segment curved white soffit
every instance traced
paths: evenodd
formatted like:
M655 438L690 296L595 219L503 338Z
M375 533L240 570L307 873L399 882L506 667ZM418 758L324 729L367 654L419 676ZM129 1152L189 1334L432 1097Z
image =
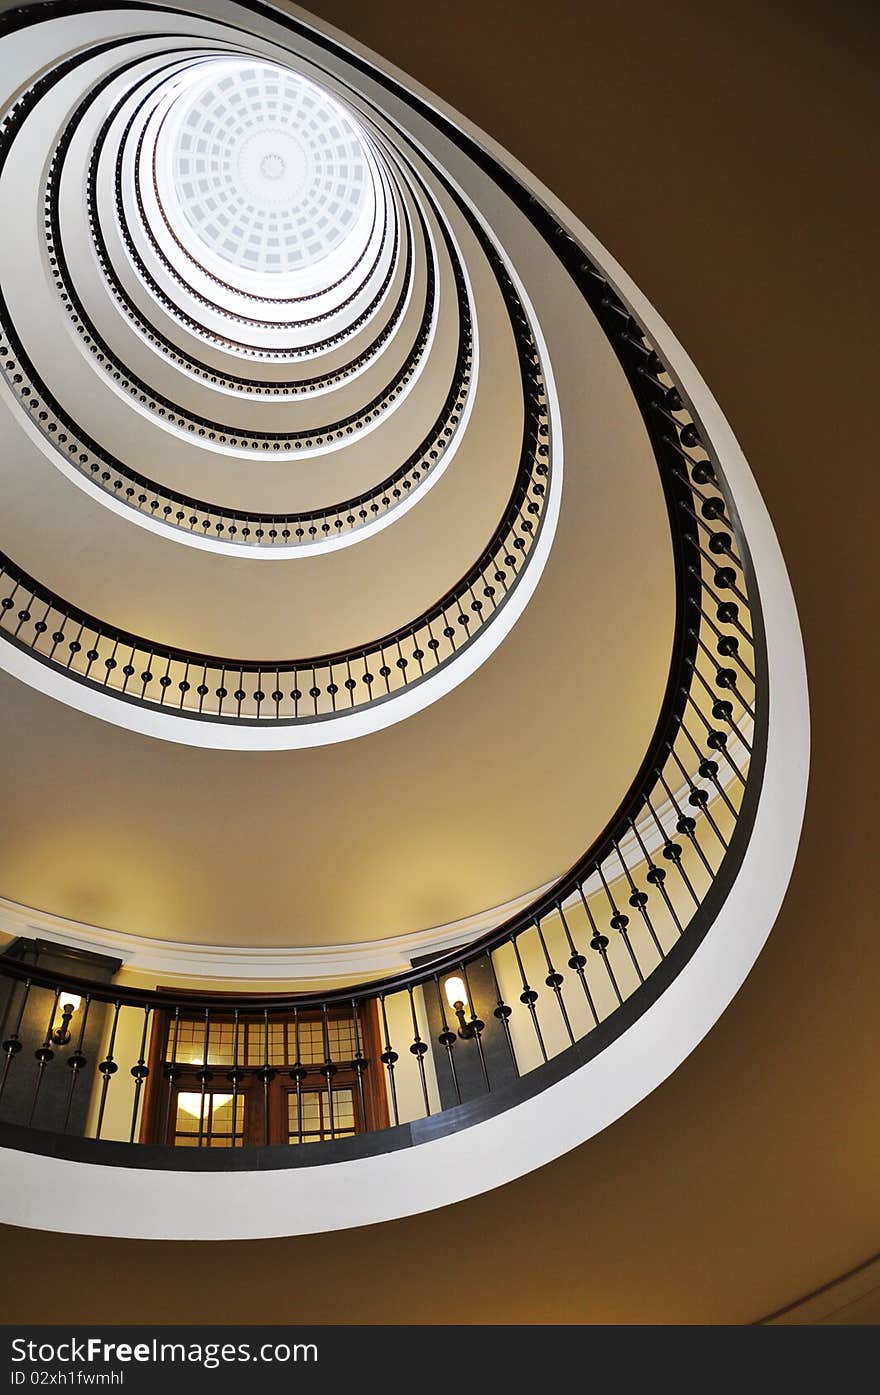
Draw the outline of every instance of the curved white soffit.
M478 1125L415 1147L356 1161L258 1173L250 1186L243 1173L148 1172L151 1207L143 1207L145 1171L72 1162L0 1149L0 1220L46 1230L139 1238L238 1239L321 1232L384 1221L447 1205L504 1184L555 1159L607 1127L665 1080L700 1042L738 991L770 932L788 885L800 836L809 768L809 710L803 646L789 579L772 524L742 452L714 397L668 326L587 229L490 139L363 47L338 34L339 39L418 91L530 183L611 274L686 389L710 436L733 493L752 554L763 610L769 666L769 731L765 773L752 834L739 874L710 932L677 978L636 1022L592 1061L530 1100Z

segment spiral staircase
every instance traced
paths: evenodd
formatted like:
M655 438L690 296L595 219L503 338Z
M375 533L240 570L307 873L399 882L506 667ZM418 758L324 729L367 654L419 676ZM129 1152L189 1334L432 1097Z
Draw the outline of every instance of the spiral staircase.
M664 1080L701 1040L741 985L772 927L797 851L808 766L807 694L797 613L771 523L732 431L695 367L653 307L585 227L491 138L374 56L292 7L252 3L164 5L41 0L1 11L0 207L7 244L0 274L3 511L0 520L0 683L9 814L1 843L0 1132L5 1220L57 1231L155 1238L250 1238L343 1228L441 1206L536 1169L607 1126Z

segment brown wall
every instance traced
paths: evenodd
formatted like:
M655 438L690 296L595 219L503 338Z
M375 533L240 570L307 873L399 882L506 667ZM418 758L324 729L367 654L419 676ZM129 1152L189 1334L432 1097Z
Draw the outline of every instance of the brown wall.
M876 469L876 313L877 25L872 6L732 0L728 3L565 0L449 0L423 7L406 0L315 0L319 13L383 52L496 135L583 216L669 320L720 399L745 449L777 525L799 599L811 680L815 745L810 806L798 867L780 920L752 976L708 1040L660 1090L604 1134L536 1175L448 1211L345 1234L224 1246L103 1241L8 1230L2 1238L6 1320L198 1320L227 1312L230 1265L235 1265L235 1313L240 1321L739 1322L754 1320L849 1269L877 1250L880 1218L876 1005L880 944L872 879L877 806L869 770L877 744L874 688L877 570ZM58 1286L43 1281L54 1268L70 1277Z

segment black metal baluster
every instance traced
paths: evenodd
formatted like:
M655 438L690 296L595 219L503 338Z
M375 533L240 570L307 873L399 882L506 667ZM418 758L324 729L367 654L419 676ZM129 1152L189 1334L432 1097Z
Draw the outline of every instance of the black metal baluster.
M505 1002L502 995L491 950L485 955L488 961L496 995L496 1006L492 1013L502 1026L511 1062L517 1077L520 1073L511 1035L510 1020L512 1009Z
M331 1140L335 1139L335 1114L332 1078L336 1071L336 1067L332 1061L329 1036L329 1029L327 1005L322 1003L322 1033L324 1053L324 1061L321 1067L321 1071L326 1083Z
M131 1074L135 1081L134 1095L129 1143L134 1143L141 1092L145 1081L149 1075L149 1067L145 1064L146 1041L151 1009L147 1005L144 1009L144 1019L138 1061L136 1065L131 1068Z
M584 970L587 963L587 957L577 950L571 932L561 900L557 905L557 909L570 952L568 964L577 974L595 1025L599 1025L599 1018Z
M244 671L243 666L239 666L239 671L238 686L233 695L236 702L236 717L240 720L242 708L242 703L244 699L243 674Z
M52 632L52 646L49 652L49 658L55 661L55 653L59 644L63 643L66 636L65 627L69 620L69 615L65 612L59 611L60 619L58 622L58 628Z
M688 838L709 876L710 880L714 879L715 873L696 837L696 819L692 816L684 813L674 793L660 769L656 771L676 815L676 832ZM674 860L682 855L680 846L670 841L667 848L663 849L663 856L669 860Z
M213 1076L209 1068L210 1009L206 1007L204 1011L204 1024L203 1047L201 1066L197 1076L200 1082L200 1099L198 1141L197 1146L202 1148L204 1139L204 1123L206 1086Z
M118 1066L113 1057L120 1011L121 1003L117 1000L114 1006L114 1013L106 1058L99 1063L98 1070L102 1077L102 1081L99 1111L95 1135L96 1139L100 1139L103 1123L109 1086L111 1080L118 1070Z
M69 655L65 666L68 668L75 662L76 656L82 649L82 637L85 627L83 623L81 622L74 638L68 645Z
M270 1063L270 1042L269 1011L267 1007L264 1011L264 1062L257 1076L262 1080L263 1092L264 1134L264 1143L268 1146L270 1139L270 1085L276 1074Z
M746 737L733 716L733 705L730 700L719 696L708 683L699 669L693 669L694 676L699 682L712 703L712 715L718 720L726 721L731 730L747 751L751 754L753 749L752 744Z
M420 627L418 637L415 631L412 637L414 646L413 653L413 657L418 664L420 677L423 677L425 672L424 661L426 656L424 651L421 646L424 635L423 627Z
M720 565L722 559L705 551L698 539L691 535L685 533L684 540L692 546L700 558L706 563L713 573L713 578L715 586L723 590L730 590L740 603L748 607L748 599L736 581L736 573L733 567Z
M753 636L743 624L740 618L740 608L736 602L728 601L723 601L708 581L699 567L691 563L686 570L698 579L702 587L716 606L716 618L721 623L733 626L739 634L750 646L754 650L754 641Z
M457 652L457 647L455 635L455 627L450 623L446 605L444 605L440 618L444 621L443 635L449 642L452 655Z
M297 1105L297 1142L302 1145L303 1137L302 1110L302 1085L304 1076L306 1072L301 1060L300 1037L300 1026L298 1008L294 1008L295 1063L288 1071L290 1078L294 1081Z
M738 815L737 810L719 780L719 766L717 761L703 753L683 719L680 722L680 727L698 758L698 773L700 778L711 781L718 796L736 821ZM726 750L726 733L715 731L699 709L694 708L707 727L706 740L711 749L722 751L737 781L744 787L745 779ZM717 828L708 805L709 795L704 791L700 791L701 795L706 795L705 800L701 800L699 806L710 820L725 848L729 845Z
M385 995L380 993L379 1000L383 1024L384 1042L384 1049L380 1058L385 1066L388 1074L394 1121L395 1125L399 1124L399 1114L394 1070L395 1064L399 1058L397 1053L393 1050L390 1039L385 1004Z
M537 932L548 971L545 981L546 985L551 988L556 997L570 1044L574 1045L574 1036L563 998L562 991L563 977L555 968L552 962L543 932L541 927L540 918L536 917L534 921L534 926Z
M0 610L0 627L5 622L7 614L11 617L13 607L21 582L17 580L13 582L12 589L4 599L5 603ZM7 569L4 566L4 575ZM13 580L11 574L9 580Z
M671 743L667 743L668 748L683 777L689 788L688 804L704 816L724 849L727 850L727 842L720 830L709 807L709 796L707 791L697 786ZM679 729L692 741L682 722L679 722ZM698 747L696 755L700 755Z
M409 985L408 992L414 1037L413 1042L409 1049L411 1054L415 1056L419 1070L426 1117L430 1116L431 1112L427 1087L424 1057L428 1049L427 1044L420 1037L417 1021L413 992L413 988Z
M522 991L520 995L520 1001L526 1005L529 1011L543 1060L547 1062L548 1058L536 1011L535 1004L539 995L528 983L518 945L518 938L515 934L510 938L513 948L522 983Z
M56 987L54 994L47 1030L43 1043L34 1053L38 1066L28 1121L28 1127L32 1126L38 1099L43 1081L46 1065L54 1058L54 1052L51 1047L55 1019L61 990Z
M148 684L152 681L153 675L151 666L155 655L151 649L145 662L146 666L141 672L140 676L142 689L140 697L141 701L145 701L146 697Z
M8 1037L3 1041L2 1046L5 1056L2 1077L0 1081L0 1101L2 1099L13 1060L22 1050L22 1044L20 1034L22 1022L31 987L31 982L28 978L25 982L20 1005L14 1028ZM15 990L14 983L10 995L10 1003Z
M470 1013L470 1019L468 1023L469 1033L475 1041L477 1047L480 1065L487 1092L491 1092L491 1087L481 1039L485 1024L477 1015L475 1010L466 965L462 962L459 966L464 981Z
M115 675L115 671L118 663L117 656L119 645L119 638L114 638L113 644L110 656L105 662L105 674L103 680L103 685L107 685Z
M667 909L674 922L679 934L683 934L683 928L665 884L666 872L655 863L634 819L630 817L629 821L630 827L638 843L644 859L647 863L648 868L646 879L649 884L657 887Z
M623 999L608 955L609 939L599 929L585 895L583 884L579 883L577 888L589 923L591 931L590 947L600 955L604 965L619 1005L622 1005Z
M160 680L160 687L161 691L160 702L160 706L164 704L166 695L171 683L170 675L171 659L170 654L166 661L165 671Z
M434 978L440 1010L442 1026L442 1030L438 1037L438 1041L446 1050L449 1067L457 1102L461 1104L461 1094L453 1052L457 1034L450 1029L446 1016L444 996L440 984L439 977L435 973Z
M432 619L428 619L427 626L429 637L427 647L433 655L434 659L435 667L439 666L441 662L439 655L440 643L436 638L433 632L432 625Z
M239 1060L240 1040L240 1010L237 1006L234 1010L233 1045L233 1059L232 1068L227 1074L227 1078L231 1083L233 1088L232 1099L232 1132L231 1147L236 1147L239 1094L239 1086L243 1073L240 1068Z
M172 1047L170 1059L163 1067L163 1074L168 1083L165 1106L162 1143L168 1143L171 1104L172 1102L175 1082L181 1075L181 1069L177 1064L177 1056L180 1020L180 1007L176 1006L174 1012L174 1021ZM175 1120L175 1135L176 1133L176 1118Z
M690 604L697 612L701 620L712 632L716 639L716 649L723 657L731 659L751 683L755 683L755 674L742 658L739 652L739 641L737 637L723 631L703 606L694 598L690 598ZM704 641L700 640L701 646Z
M700 648L714 669L714 679L716 686L733 693L746 713L753 718L755 714L752 706L745 698L738 687L736 670L725 666L715 657L702 640L698 640Z
M638 910L642 918L661 959L665 957L665 953L656 933L647 908L648 898L647 894L636 885L624 857L617 840L612 841L629 887L629 903L631 907Z
M135 664L136 650L134 645L130 646L130 652L127 663L123 667L124 680L121 686L120 692L125 693L130 679L134 676L136 671Z
M92 1002L91 995L86 995L78 1040L74 1052L68 1057L67 1064L70 1071L70 1077L62 1133L66 1134L68 1129L74 1093L78 1080L80 1072L87 1063L87 1059L83 1052L83 1048L90 1007Z
M360 1028L358 1000L352 998L352 1015L355 1037L355 1055L353 1063L356 1073L361 1115L365 1130L367 1121L364 1077L364 1071L369 1063L362 1050Z
M727 734L714 727L689 694L688 701L706 730L705 741L708 748L723 755L735 779L744 787L746 780L727 748ZM702 754L696 741L682 719L680 723L681 728L700 760L698 769L702 778L711 780L717 792L733 816L737 818L737 812L719 780L719 766L715 760Z
M616 930L623 940L637 974L640 983L644 983L644 978L628 934L629 917L618 909L612 895L601 864L597 864L597 870L612 912L609 923L612 929Z
M664 858L675 866L683 880L697 908L700 904L700 900L687 873L682 864L682 847L673 841L665 829L653 804L650 795L645 794L646 802L664 844L662 854Z

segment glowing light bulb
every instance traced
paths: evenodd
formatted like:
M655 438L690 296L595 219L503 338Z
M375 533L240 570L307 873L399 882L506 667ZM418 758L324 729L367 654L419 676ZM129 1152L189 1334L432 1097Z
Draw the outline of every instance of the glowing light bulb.
M454 976L447 979L445 983L445 992L448 1004L454 1012L457 1006L465 1005L467 1001L466 985L462 977Z

